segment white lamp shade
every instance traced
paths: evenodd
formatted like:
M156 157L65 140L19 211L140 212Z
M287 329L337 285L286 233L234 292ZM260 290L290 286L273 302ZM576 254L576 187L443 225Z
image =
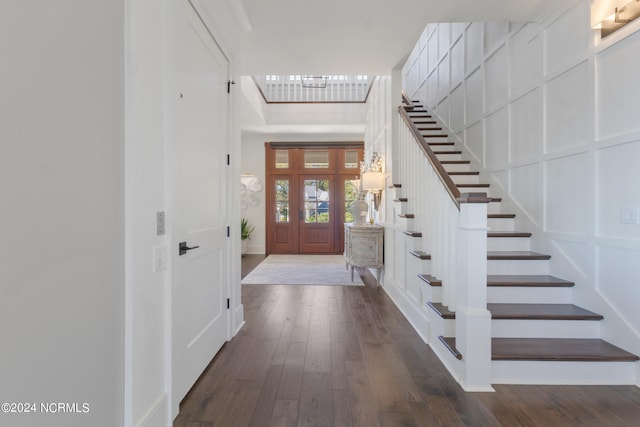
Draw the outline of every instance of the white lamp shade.
M384 184L385 180L384 174L380 172L364 172L362 175L362 186L363 190L380 190L384 188Z

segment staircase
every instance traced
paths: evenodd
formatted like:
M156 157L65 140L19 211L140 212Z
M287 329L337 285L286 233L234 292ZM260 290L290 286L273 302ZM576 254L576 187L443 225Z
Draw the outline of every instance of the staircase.
M514 229L515 214L502 211L500 199L489 185L480 181L480 171L471 170L470 161L464 159L464 153L452 142L422 105L415 101L403 107L409 117L461 193L486 192L490 202L487 208L487 309L491 314L491 383L552 384L628 384L635 379L637 356L600 339L600 326L603 316L572 304L572 290L574 283L549 275L549 255L530 251L531 232ZM391 187L395 192L395 210L406 228L407 248L412 267L407 269L407 283L416 282L421 306L428 319L427 341L449 369L455 371L457 364L466 357L456 347L456 313L442 304L442 282L431 274L431 254L420 249L423 232L416 218L420 209L403 192L402 182Z

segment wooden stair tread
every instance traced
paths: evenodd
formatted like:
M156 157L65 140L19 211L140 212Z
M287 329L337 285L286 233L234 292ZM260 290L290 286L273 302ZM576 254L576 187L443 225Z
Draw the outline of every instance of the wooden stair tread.
M411 219L415 218L415 214L399 214L398 217L402 218Z
M487 233L487 236L491 238L510 237L516 238L517 237L531 237L532 233L528 232L510 231L491 231Z
M436 121L434 120L419 120L415 118L412 119L413 123L417 125L420 124L426 125L427 124L436 124Z
M422 260L430 260L432 255L423 251L413 250L414 251L410 251L410 254Z
M418 278L426 283L431 286L437 287L441 287L442 285L442 281L435 277L427 274L418 274Z
M487 251L487 259L490 260L547 260L551 258L551 255L541 254L536 252L528 251Z
M396 202L407 202L408 200L408 198L401 197L401 198L394 199L393 201Z
M490 184L478 183L459 183L461 184L456 184L457 187L461 187L478 188L486 188L490 187Z
M467 171L463 172L446 172L451 176L466 176L479 175L479 171Z
M462 355L455 347L455 338L454 338L439 336L438 338L445 346L456 358L456 359L460 360L462 359Z
M576 284L572 282L549 275L487 275L487 286L500 286L523 287L572 287Z
M470 160L441 160L440 163L444 165L449 164L470 164Z
M434 151L433 153L437 155L441 154L462 154L462 151L458 150L454 150L450 151Z
M552 338L492 338L492 360L511 361L573 361L610 362L623 361L634 362L640 360L639 357L605 341L598 339ZM460 353L455 347L455 337L439 337L440 341L455 355Z
M428 142L427 144L431 147L448 146L452 146L456 144L453 142Z
M392 184L388 187L391 189L397 188L401 188L403 186L400 184Z
M446 138L449 136L446 134L425 134L427 135L421 134L422 137L426 139L427 138Z
M493 202L498 202L498 203L502 201L502 198L500 198L490 197L489 199L490 203Z
M488 214L487 216L488 218L497 219L510 219L515 218L516 215L514 214L505 214L502 213L498 214Z
M491 319L502 320L573 320L596 321L602 320L603 316L572 304L530 304L508 303L487 303L487 309L491 314ZM447 307L440 303L428 302L428 304L438 315L444 319L455 319L455 312L450 311Z
M441 318L450 320L455 319L455 312L450 311L447 307L440 303L432 302L428 302L427 305L433 309Z
M599 339L551 338L492 338L492 360L525 360L548 361L638 361L639 357L607 342Z
M417 129L420 131L433 131L442 130L442 127L433 127L421 126L417 126Z
M413 231L405 231L404 234L409 236L412 237L422 237L422 233L421 232Z
M493 319L523 319L546 320L602 320L603 316L572 304L526 304L504 303L488 303L487 308L491 313Z

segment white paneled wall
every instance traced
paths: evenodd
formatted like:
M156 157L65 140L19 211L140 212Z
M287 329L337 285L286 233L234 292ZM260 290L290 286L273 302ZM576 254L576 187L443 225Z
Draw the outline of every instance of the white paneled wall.
M567 0L542 21L523 23L428 24L403 68L403 88L409 97L425 103L452 132L450 136L465 146L468 157L483 166L495 192L504 197L506 206L517 213L516 228L534 232L533 249L551 254L551 273L576 282L573 301L603 314L606 320L602 326L603 338L640 354L640 317L637 310L640 292L640 169L637 165L640 158L640 22L630 24L622 31L603 40L590 27L590 0ZM623 221L623 212L631 219Z
M367 107L365 133L365 160L370 160L373 152L378 152L384 156L385 172L388 177L391 163L393 162L391 150L392 133L391 128L392 124L391 109L391 84L392 80L390 76L379 76L373 81L367 102ZM389 203L386 194L386 190L383 190L383 196L378 211L374 215L377 222L382 224L385 220L385 206ZM388 181L387 185L392 184Z

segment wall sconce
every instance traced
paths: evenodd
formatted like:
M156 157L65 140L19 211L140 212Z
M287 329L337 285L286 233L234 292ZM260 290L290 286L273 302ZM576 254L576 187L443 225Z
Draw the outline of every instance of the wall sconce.
M385 179L385 175L381 172L363 172L362 175L362 189L368 191L373 194L374 199L373 200L374 209L377 210L380 202L381 196L381 192L384 187Z
M591 6L591 25L593 29L599 29L601 32L601 39L618 30L640 16L640 0L596 0Z

